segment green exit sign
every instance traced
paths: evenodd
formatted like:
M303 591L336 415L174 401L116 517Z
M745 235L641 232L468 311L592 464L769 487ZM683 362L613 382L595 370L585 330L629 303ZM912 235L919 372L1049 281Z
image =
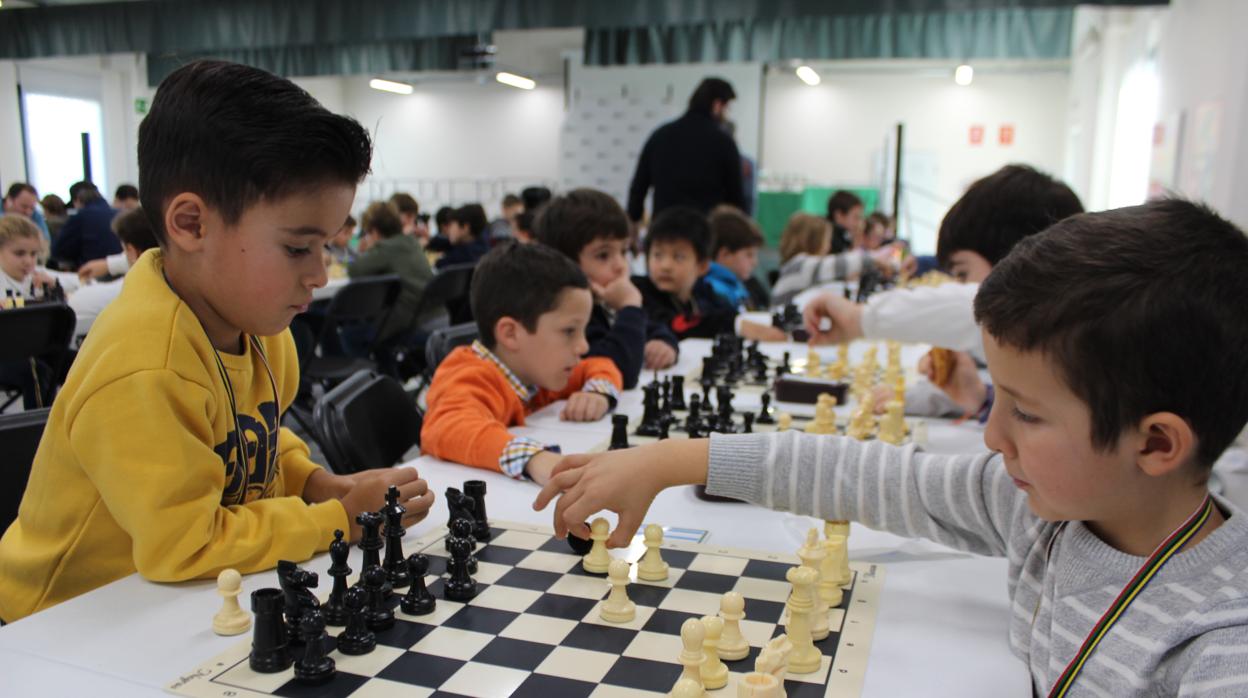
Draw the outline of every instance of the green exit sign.
M146 114L148 110L148 100L145 98L136 98L134 101L134 106L136 114Z

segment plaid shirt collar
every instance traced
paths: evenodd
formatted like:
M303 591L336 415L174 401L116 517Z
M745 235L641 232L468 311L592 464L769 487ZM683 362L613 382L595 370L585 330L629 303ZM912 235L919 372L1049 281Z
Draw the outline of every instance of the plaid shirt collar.
M525 385L513 371L507 366L491 351L478 340L474 340L471 348L479 357L490 362L495 365L507 380L509 384L523 403L527 403L537 394L537 387Z

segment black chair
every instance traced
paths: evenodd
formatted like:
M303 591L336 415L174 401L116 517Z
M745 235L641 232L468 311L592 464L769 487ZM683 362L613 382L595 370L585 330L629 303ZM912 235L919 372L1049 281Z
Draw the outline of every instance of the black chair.
M401 279L394 275L354 278L336 293L329 303L320 331L315 340L312 351L301 354L299 397L287 412L297 421L304 431L319 443L318 432L313 423L313 405L309 401L314 394L313 385L319 385L327 390L359 371L376 370L378 366L374 356L379 347L378 337L379 331L395 304L401 290ZM325 350L330 338L338 349L340 327L369 337L367 350L368 358L341 355Z
M437 281L443 287L438 293L445 296L441 302L446 308L449 315L450 324L462 324L473 320L469 298L472 277L476 264L468 263L447 266L439 270L430 285ZM429 293L428 287L424 293Z
M28 481L32 465L51 409L46 408L0 416L0 451L3 455L3 466L0 470L0 532L5 531L15 519Z
M404 391L403 386L391 377L367 371L361 371L340 383L319 400L314 411L314 421L324 432L321 442L330 468L338 474L348 474L370 469L392 467L413 446L419 444L423 416L410 396Z
M4 338L0 343L0 362L12 364L34 362L31 368L43 365L36 371L46 374L47 390L42 390L42 386L37 386L44 400L44 406L49 406L55 394L56 377L62 374L65 358L68 354L76 323L76 315L70 307L63 303L38 303L19 308L0 311L0 337ZM11 383L0 386L8 397L0 409L5 410L22 395L21 386Z
M468 322L435 330L430 334L425 343L425 368L415 389L409 392L413 399L418 398L421 392L430 384L438 366L452 350L458 347L470 344L478 338L479 333L475 322Z

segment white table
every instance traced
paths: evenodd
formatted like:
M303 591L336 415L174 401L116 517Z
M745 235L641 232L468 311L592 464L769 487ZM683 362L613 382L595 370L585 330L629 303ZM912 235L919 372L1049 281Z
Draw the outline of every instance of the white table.
M350 282L349 278L344 276L339 278L329 278L325 286L313 290L313 301L327 300L333 298L339 290Z
M854 560L886 564L887 573L863 696L979 696L1026 695L1029 686L1026 668L1007 650L1006 561L963 554L933 544L874 531L855 524L850 540ZM220 605L213 580L159 585L133 575L0 629L0 696L53 695L157 696L170 681L240 641L213 635L210 620ZM704 502L688 487L665 491L656 498L647 520L670 526L708 530L710 541L739 548L791 552L801 545L805 530L816 523L813 519L742 504ZM404 467L416 467L438 493L467 479L484 479L488 484L487 510L490 518L550 525L550 513L531 510L536 485L422 456ZM610 433L605 420L591 425L558 422L558 405L551 405L516 431L560 443L566 452L590 449ZM974 428L932 424L933 442L939 432L943 449L983 449ZM444 498L440 496L429 518L409 531L409 536L418 536L447 520ZM258 588L278 585L273 571L248 576L243 583L245 595ZM641 405L635 390L625 395L619 409L634 415ZM325 577L329 558L323 554L304 565ZM683 348L682 364L695 360L700 346L692 344Z

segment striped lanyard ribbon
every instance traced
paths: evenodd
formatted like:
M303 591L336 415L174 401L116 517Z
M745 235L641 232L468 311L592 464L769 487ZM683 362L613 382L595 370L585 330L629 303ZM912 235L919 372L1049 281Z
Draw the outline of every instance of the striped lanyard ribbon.
M1132 601L1139 595L1161 568L1207 521L1213 511L1213 500L1207 493L1203 503L1183 524L1161 543L1121 592L1090 632L1077 653L1060 676L1048 695L1049 698L1061 698L1066 695L1085 663L1104 637L1123 614Z

